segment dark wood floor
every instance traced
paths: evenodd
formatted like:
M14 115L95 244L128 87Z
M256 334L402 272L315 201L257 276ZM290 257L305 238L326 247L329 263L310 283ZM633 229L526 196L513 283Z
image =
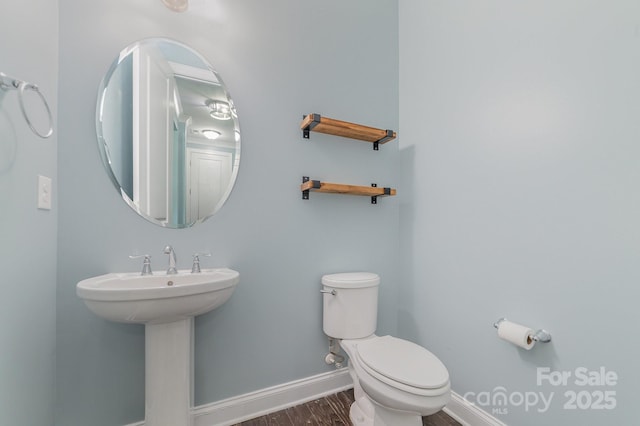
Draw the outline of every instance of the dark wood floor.
M287 426L310 425L351 425L349 418L349 407L354 400L353 389L336 394L270 414L254 419L243 422L234 426ZM461 426L460 424L445 413L441 411L433 415L423 417L423 426Z

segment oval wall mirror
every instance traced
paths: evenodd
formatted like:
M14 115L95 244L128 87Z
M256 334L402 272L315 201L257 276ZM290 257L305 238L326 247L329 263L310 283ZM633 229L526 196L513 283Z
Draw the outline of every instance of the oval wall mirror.
M136 42L122 50L111 66L100 85L96 113L96 127L100 152L109 176L125 202L142 217L163 227L178 228L190 227L205 220L220 209L229 196L237 175L240 157L240 129L237 113L232 100L220 76L202 56L186 45L168 39L154 38Z

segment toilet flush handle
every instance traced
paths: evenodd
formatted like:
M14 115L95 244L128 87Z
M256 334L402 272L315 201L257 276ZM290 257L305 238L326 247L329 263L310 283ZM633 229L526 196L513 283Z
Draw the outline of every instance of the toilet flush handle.
M324 289L320 290L321 293L325 293L330 294L334 296L338 293L336 291L335 289L329 290Z

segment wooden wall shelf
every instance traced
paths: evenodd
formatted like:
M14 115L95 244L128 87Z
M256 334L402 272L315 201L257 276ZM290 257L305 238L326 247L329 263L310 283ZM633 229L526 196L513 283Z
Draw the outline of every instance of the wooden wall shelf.
M310 180L308 177L304 176L301 186L302 196L303 199L309 199L309 192L311 191L315 192L332 193L365 196L371 196L371 204L377 204L377 198L385 196L396 196L396 189L385 187L377 187L375 183L370 186L364 186L345 184L322 182L318 180Z
M310 114L305 116L301 124L301 128L303 131L303 137L309 140L311 131L344 137L373 143L373 149L378 150L379 145L390 141L396 138L396 132L389 130L384 130L353 123L338 120L321 116L320 114Z

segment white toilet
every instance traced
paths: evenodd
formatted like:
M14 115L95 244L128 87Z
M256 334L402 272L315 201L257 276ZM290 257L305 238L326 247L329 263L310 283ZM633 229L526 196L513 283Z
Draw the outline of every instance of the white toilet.
M323 329L326 335L340 341L340 345L349 357L349 371L354 383L355 401L350 408L350 418L355 426L422 426L421 416L432 414L442 409L450 399L450 387L448 371L441 361L429 351L414 343L390 336L376 336L378 289L380 279L378 274L363 272L326 275L322 277L323 291Z

